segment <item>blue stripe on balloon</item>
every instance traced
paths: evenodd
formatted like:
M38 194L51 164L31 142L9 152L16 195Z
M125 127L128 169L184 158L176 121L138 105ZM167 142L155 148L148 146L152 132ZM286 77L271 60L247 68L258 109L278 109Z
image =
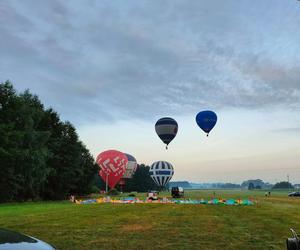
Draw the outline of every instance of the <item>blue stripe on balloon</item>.
M178 126L177 122L173 119L171 118L161 118L163 119L159 119L156 123L155 126L164 125L174 125Z
M166 177L162 176L162 186L166 185L165 184L165 178Z
M156 175L167 175L171 174L171 171L163 170L165 171L159 170L161 171L156 171Z
M173 134L161 134L158 136L162 139L161 140L165 141L166 139L166 141L170 141L174 139L175 135Z
M155 178L158 185L159 187L160 185L160 180L159 176L155 176L157 177Z

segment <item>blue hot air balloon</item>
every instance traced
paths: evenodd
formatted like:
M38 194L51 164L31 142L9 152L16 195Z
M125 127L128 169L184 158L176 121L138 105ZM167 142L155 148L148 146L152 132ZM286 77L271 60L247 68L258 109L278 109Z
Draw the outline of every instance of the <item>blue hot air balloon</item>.
M155 162L150 166L149 173L153 181L160 187L164 187L171 179L174 173L174 171L173 166L169 163L165 161L158 161L156 162Z
M174 139L177 133L178 129L178 125L176 121L173 118L165 117L158 120L155 125L155 129L157 134L160 138L166 145L166 149L168 148L168 144Z
M217 116L215 112L207 110L208 111L202 111L198 113L196 117L196 121L199 127L208 135L215 125L217 121Z

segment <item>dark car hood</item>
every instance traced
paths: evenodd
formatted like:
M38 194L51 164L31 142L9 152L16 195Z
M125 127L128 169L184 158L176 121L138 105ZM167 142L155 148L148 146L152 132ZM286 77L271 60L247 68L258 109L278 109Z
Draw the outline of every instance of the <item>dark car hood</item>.
M22 234L12 231L4 229L0 229L0 250L20 250L18 249L27 250L54 250L54 248L48 244L35 238Z

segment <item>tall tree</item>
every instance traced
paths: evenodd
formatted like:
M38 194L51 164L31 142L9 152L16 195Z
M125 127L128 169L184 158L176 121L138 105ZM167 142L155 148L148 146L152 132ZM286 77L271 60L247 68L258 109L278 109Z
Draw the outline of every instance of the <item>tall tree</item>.
M43 114L43 106L37 97L32 95L27 90L18 97L10 82L6 82L0 86L0 99L1 105L0 126L2 138L0 146L1 156L1 164L4 171L2 176L3 180L0 182L6 187L4 192L9 192L7 199L25 199L38 197L43 187L47 174L47 167L45 163L47 156L47 149L46 144L49 136L48 132L36 130L36 125L40 120Z
M48 199L61 199L72 193L77 194L83 194L89 191L93 177L97 169L93 159L86 147L80 142L74 126L68 122L61 122L57 113L51 109L45 110L43 105L37 96L32 94L27 90L19 95L15 91L11 83L8 81L0 85L0 159L1 165L0 186L0 201L18 200L37 199L41 198Z
M17 195L17 191L20 187L17 182L17 179L15 165L15 158L17 151L18 147L17 143L19 135L15 130L15 120L13 116L13 112L19 105L18 98L13 87L10 82L6 82L0 85L0 160L1 164L0 187L0 201L11 200Z
M71 123L67 122L60 122L59 117L52 109L46 111L47 115L42 125L47 126L51 134L48 144L49 154L48 161L48 165L50 169L49 175L47 179L47 185L45 189L44 196L49 199L62 199L71 194L82 194L87 193L90 189L93 178L97 168L91 155L84 145L78 140L78 136L75 129Z

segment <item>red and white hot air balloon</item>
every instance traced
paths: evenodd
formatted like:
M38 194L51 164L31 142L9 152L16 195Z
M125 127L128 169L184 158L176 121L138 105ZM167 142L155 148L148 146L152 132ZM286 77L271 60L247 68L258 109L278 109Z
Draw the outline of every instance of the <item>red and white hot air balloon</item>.
M99 154L96 159L97 164L99 165L101 169L100 168L99 174L100 176L104 181L111 189L114 188L124 174L126 169L126 165L128 161L126 155L123 153L119 151L115 150L108 150Z

